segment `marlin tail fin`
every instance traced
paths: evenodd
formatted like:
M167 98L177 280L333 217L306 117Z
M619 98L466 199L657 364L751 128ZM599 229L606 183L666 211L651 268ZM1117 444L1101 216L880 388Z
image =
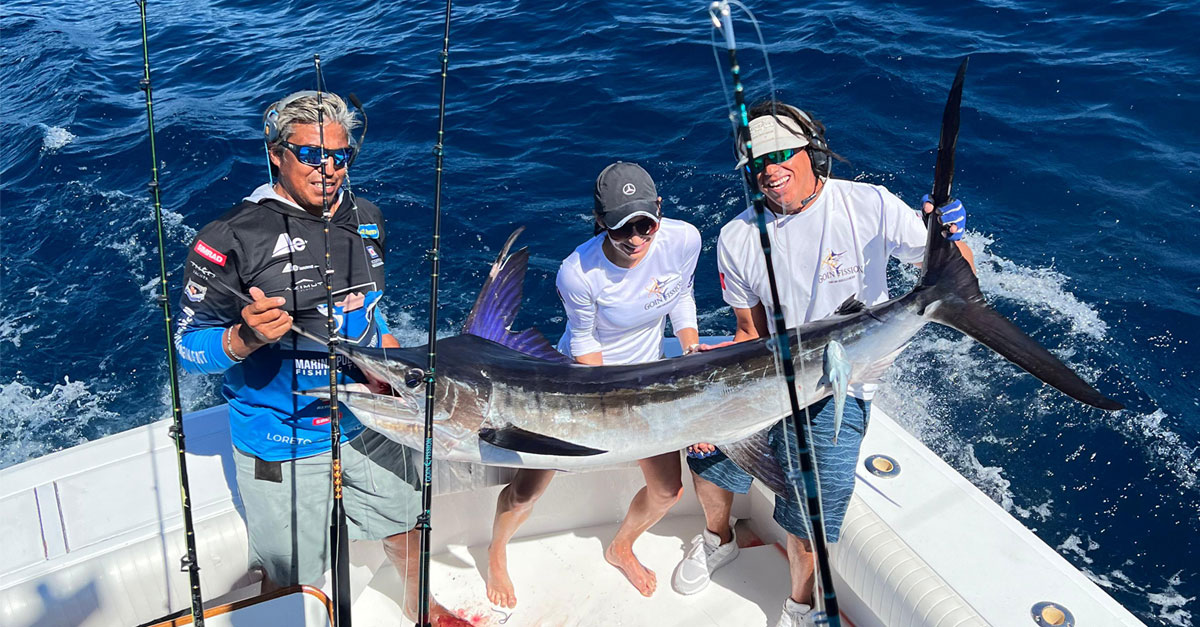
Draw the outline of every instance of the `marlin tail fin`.
M926 252L920 281L917 290L929 290L923 315L932 320L960 331L995 351L1041 380L1080 402L1107 410L1123 409L1123 405L1103 395L1083 380L1072 370L1011 322L987 305L970 264L964 259L957 245L943 237L939 220L932 213L925 216L928 231ZM970 59L963 59L952 84L943 115L931 201L939 209L950 203L954 171L954 159L960 123L960 110L965 73Z
M920 288L931 289L933 296L922 314L929 319L960 331L993 350L1047 384L1083 403L1103 409L1114 411L1125 408L1122 404L1105 396L1079 377L1075 372L1014 324L987 304L980 290L977 278L955 244L948 241L941 235L937 220L930 220L931 227Z

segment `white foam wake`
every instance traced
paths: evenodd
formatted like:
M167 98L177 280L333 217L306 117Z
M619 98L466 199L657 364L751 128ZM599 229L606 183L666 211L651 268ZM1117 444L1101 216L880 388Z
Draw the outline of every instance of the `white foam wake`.
M1197 598L1184 596L1178 589L1182 584L1181 573L1177 572L1167 580L1165 589L1153 590L1148 586L1142 586L1135 582L1119 568L1105 573L1097 573L1084 566L1081 571L1096 584L1108 590L1117 590L1141 594L1158 611L1154 615L1166 624L1182 627L1192 627L1192 613L1184 607ZM1079 536L1072 534L1056 548L1061 553L1072 553L1079 557L1085 564L1093 564L1094 560L1088 556L1088 552L1098 550L1101 546L1089 536L1086 548ZM1127 560L1126 565L1133 564Z
M0 386L0 438L5 441L0 451L0 468L84 442L86 438L82 431L83 426L117 418L116 414L105 407L111 399L109 394L93 392L86 383L64 377L63 383L54 385L50 390L38 390L15 380ZM54 443L47 442L46 433L55 434Z
M38 123L38 127L43 130L43 137L42 152L54 152L66 146L76 139L76 136L64 128L56 126L50 126Z

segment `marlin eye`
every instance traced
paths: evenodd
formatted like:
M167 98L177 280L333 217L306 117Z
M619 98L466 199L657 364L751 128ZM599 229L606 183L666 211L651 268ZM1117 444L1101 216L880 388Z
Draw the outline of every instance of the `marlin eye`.
M406 385L410 388L416 388L423 381L425 374L421 369L413 368L406 373L405 380Z

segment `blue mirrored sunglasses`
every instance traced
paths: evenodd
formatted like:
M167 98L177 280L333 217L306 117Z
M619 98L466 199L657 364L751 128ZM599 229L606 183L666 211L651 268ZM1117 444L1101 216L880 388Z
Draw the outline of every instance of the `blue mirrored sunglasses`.
M301 163L314 167L321 167L321 155L322 149L318 146L297 145L283 140L280 144L294 154ZM332 158L336 169L345 168L355 152L352 147L340 148L342 149L325 150L326 158Z
M772 164L777 164L782 163L792 158L799 151L794 149L786 149L768 153L760 156L753 159L753 166L754 170L760 172L764 170L767 165Z

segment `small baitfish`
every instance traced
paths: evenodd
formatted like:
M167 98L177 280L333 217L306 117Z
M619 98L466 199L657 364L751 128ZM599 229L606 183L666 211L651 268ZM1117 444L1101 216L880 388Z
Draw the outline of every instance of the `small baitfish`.
M835 405L834 428L833 443L836 445L842 422L847 389L850 379L852 367L846 352L841 343L832 339L826 346L824 357L824 374L825 382L831 386Z

